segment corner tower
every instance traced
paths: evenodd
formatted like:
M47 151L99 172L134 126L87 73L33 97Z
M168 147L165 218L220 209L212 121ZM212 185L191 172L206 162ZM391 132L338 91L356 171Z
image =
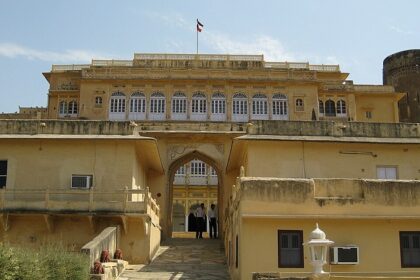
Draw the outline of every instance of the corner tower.
M383 85L390 85L394 86L396 91L400 92L404 92L408 93L399 102L399 114L401 122L420 122L420 49L415 49L411 50L407 50L395 53L384 59L383 66Z

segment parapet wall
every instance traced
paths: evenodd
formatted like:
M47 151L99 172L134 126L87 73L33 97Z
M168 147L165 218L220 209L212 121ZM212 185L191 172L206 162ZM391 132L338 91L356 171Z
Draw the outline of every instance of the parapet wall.
M256 213L260 215L301 215L305 216L322 215L346 216L353 215L358 215L362 217L389 216L396 217L420 217L420 180L406 180L342 179L298 179L288 178L284 179L276 178L242 177L233 197L234 201L232 205L242 204L241 210L249 214Z
M299 136L323 136L346 137L363 137L386 138L420 138L420 124L392 123L377 123L353 122L311 121L255 121L252 126L249 127L248 132L253 135L276 135Z
M135 123L126 121L102 121L80 120L0 120L0 134L27 134L31 135L38 134L86 135L134 135L152 133L217 133L222 134L231 133L257 135L311 136L356 137L389 138L420 138L420 124L396 123L380 123L313 121L254 121L248 124L217 122L210 123L186 122L139 122Z

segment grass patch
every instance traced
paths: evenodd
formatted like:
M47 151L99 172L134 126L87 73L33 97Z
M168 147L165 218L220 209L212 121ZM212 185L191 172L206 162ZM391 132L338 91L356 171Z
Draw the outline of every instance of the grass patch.
M60 246L45 246L37 250L17 247L13 247L0 243L0 265L1 271L0 276L0 280L85 280L89 279L90 266L89 261L89 257L83 254L69 252L64 248Z

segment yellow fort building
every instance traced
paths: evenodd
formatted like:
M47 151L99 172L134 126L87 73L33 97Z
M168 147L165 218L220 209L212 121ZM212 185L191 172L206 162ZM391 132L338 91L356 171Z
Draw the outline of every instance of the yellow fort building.
M354 84L338 65L312 65L308 63L269 62L259 55L135 54L133 60L95 60L85 65L53 65L51 71L42 73L49 83L48 107L42 119L0 119L0 208L2 215L0 241L37 247L47 242L61 242L72 251L88 250L95 260L99 247L84 245L106 236L115 234L115 241L129 263L148 263L153 259L161 242L195 230L193 213L202 202L208 210L211 204L216 204L219 240L223 246L231 279L277 279L327 277L334 279L420 279L420 124L399 123L398 101L406 95L390 86ZM325 274L314 272L312 265L324 257L320 250L328 252L324 267ZM320 245L326 238L335 244ZM314 231L316 222L320 228Z

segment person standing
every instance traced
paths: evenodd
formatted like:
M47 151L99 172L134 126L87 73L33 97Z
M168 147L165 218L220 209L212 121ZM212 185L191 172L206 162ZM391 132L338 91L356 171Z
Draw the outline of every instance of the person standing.
M217 221L215 208L215 204L211 204L211 208L208 210L208 214L210 230L210 238L217 238Z
M196 222L196 238L203 238L202 235L204 229L205 213L204 207L204 203L200 203L202 204L197 208L195 212Z

